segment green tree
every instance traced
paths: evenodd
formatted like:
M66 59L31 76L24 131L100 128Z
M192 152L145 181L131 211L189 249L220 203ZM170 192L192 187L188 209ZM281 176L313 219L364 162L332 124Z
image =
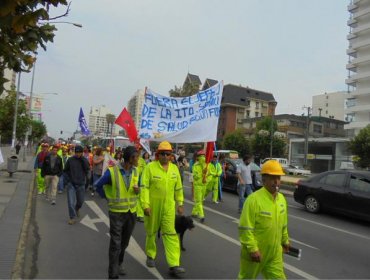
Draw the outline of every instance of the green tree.
M173 97L185 97L193 95L199 92L199 87L197 84L193 83L185 83L184 87L179 87L175 86L173 90L172 88L169 92L170 96Z
M32 120L31 123L32 129L31 138L34 143L38 142L39 141L46 135L47 131L46 126L43 122Z
M16 93L12 90L8 95L3 98L0 98L0 133L2 137L1 141L4 143L11 143L12 135L15 109L16 97ZM17 119L16 134L16 138L20 140L24 140L26 132L31 124L31 121L27 114L26 103L24 100L19 100L18 105Z
M361 167L362 168L366 168L370 167L370 125L368 125L368 126L360 130L360 131L357 136L352 139L349 143L349 148L353 154L357 156L357 165Z
M241 156L243 156L249 154L250 152L249 142L244 135L242 129L238 129L233 132L226 134L223 139L223 143L222 145L223 149L234 150L238 151Z
M251 147L254 155L262 159L270 157L271 135L271 124L272 126L272 133L273 137L272 142L272 157L284 157L285 152L286 148L286 143L282 137L278 134L277 129L277 122L270 117L264 117L261 121L257 122L256 127L256 131L254 135L251 139Z
M69 9L69 5L65 14L52 18L49 17L50 6L67 5L67 0L1 0L0 3L0 96L4 89L4 84L7 80L4 77L3 73L6 68L12 69L16 72L29 71L35 61L38 46L41 46L46 51L46 42L53 42L54 34L57 29L52 24L48 24L48 21L68 15Z

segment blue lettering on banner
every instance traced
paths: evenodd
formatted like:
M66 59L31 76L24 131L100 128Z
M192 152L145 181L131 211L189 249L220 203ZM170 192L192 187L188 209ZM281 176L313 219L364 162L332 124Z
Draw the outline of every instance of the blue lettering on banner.
M150 120L142 119L141 124L141 129L145 128L148 129L153 129L153 120Z

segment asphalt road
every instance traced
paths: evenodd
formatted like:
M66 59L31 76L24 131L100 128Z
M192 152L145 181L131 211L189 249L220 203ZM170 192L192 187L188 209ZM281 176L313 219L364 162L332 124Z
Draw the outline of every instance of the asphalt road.
M68 216L66 193L57 196L57 203L54 207L41 196L35 195L35 205L32 232L28 240L28 246L25 278L59 278L93 278L98 279L107 277L109 235L107 209L106 202L98 197L92 197L86 192L86 203L82 209L80 222L72 226L67 224ZM309 278L329 279L369 278L370 224L341 216L330 214L313 215L304 211L303 206L296 203L288 195L289 213L289 229L292 245L303 249L301 261L285 255L286 274L288 279ZM182 254L182 264L187 270L183 278L196 279L235 279L238 273L240 249L238 233L237 195L230 193L224 193L224 202L217 204L210 203L210 197L205 201L206 224L196 223L196 229L185 234L184 243L187 251ZM143 223L137 223L125 260L127 274L124 278L148 279L153 278L170 278L164 255L162 241L158 240L157 268L151 270L145 266L145 255L144 251L145 235ZM187 216L191 211L190 188L186 186L185 191L186 200L185 209Z

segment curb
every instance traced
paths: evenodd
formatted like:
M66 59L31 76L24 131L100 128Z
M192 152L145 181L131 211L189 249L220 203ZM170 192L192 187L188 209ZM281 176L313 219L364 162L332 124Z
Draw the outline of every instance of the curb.
M33 198L33 194L35 186L35 175L33 172L29 192L28 191L27 203L23 223L17 248L16 253L15 261L12 269L12 273L11 278L14 279L23 279L23 270L25 259L26 244L27 240L29 226L31 218L31 212Z

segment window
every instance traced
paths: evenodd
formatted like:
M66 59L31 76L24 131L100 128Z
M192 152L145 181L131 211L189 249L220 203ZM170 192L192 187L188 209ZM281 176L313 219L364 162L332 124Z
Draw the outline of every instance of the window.
M346 178L346 174L336 173L332 174L329 174L323 177L319 180L319 182L332 186L340 188L342 188L344 184Z
M322 127L323 126L314 124L313 127L313 131L316 133L322 133Z
M259 116L259 112L255 112L255 117L258 117Z
M249 117L250 117L250 111L248 109L246 112L246 116Z
M359 191L366 192L370 193L370 181L368 178L364 178L356 175L351 175L350 183L349 185L349 189Z
M256 102L256 107L254 108L259 109L259 102Z

